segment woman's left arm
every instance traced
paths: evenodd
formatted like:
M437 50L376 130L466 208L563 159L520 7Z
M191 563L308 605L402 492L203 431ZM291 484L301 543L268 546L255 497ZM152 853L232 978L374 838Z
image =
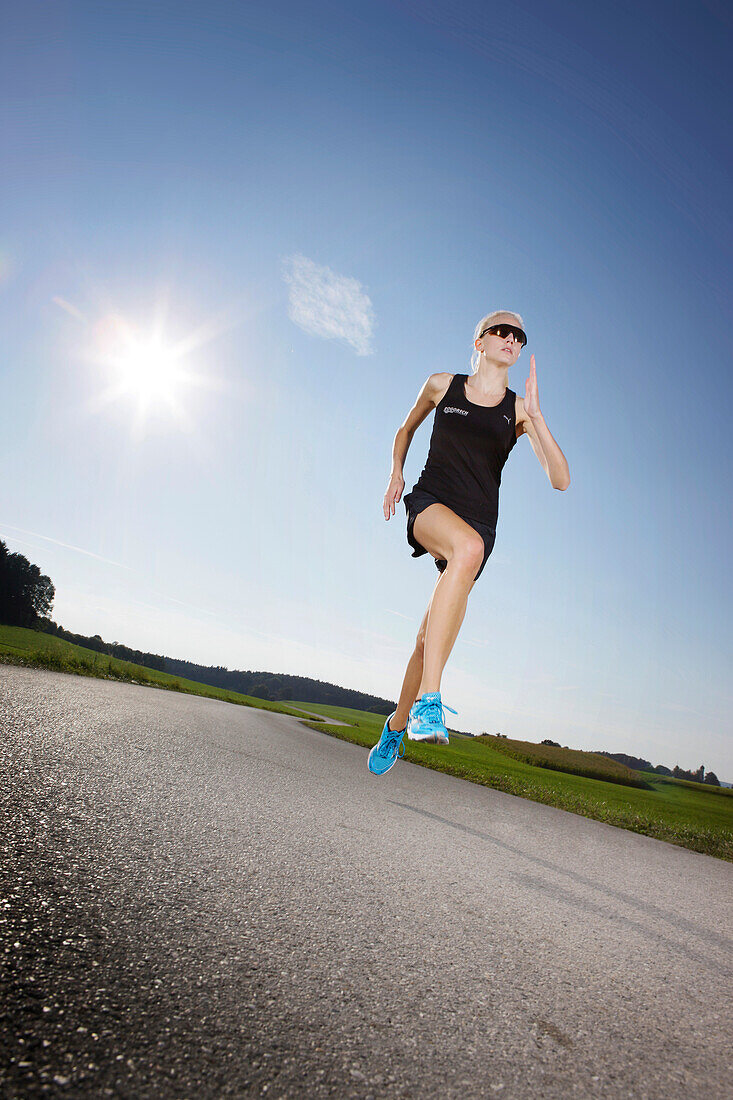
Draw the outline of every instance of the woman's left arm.
M518 423L519 433L525 432L529 437L534 451L546 472L553 487L562 490L568 489L570 482L569 468L565 456L550 432L540 411L534 353L530 358L530 376L526 381L524 405L525 418Z

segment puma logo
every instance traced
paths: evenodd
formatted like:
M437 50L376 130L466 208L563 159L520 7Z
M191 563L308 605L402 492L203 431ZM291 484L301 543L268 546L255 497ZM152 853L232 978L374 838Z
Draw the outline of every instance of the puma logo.
M503 414L505 418L506 420L507 418L508 423L511 423L511 418L505 414Z

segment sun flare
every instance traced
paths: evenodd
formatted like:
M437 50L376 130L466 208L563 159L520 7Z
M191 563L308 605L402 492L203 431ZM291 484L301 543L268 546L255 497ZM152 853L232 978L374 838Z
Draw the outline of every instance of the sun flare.
M168 347L157 337L133 341L128 348L115 358L112 365L117 373L120 386L123 391L136 396L145 404L169 400L179 391L185 380L185 373L179 360L172 349Z
M189 357L195 342L189 337L174 342L166 334L161 323L146 333L118 314L108 314L94 326L91 359L105 387L99 398L100 405L118 401L132 403L135 423L139 429L150 418L172 418L181 425L189 426L185 406L192 387L203 384L204 379L192 366Z

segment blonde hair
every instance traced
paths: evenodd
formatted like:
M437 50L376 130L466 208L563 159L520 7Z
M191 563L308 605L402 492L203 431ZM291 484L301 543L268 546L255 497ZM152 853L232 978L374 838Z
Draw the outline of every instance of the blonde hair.
M471 372L475 373L478 368L480 353L475 347L475 342L487 328L494 323L496 318L508 316L515 319L518 326L524 329L524 323L520 315L512 311L504 310L498 310L484 316L476 326L474 333L474 345L471 357Z

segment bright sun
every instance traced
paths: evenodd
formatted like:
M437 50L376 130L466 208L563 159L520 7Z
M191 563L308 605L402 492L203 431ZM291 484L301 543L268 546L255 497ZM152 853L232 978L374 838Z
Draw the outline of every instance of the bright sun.
M186 421L184 402L190 388L204 380L191 368L188 358L191 349L202 341L190 336L175 343L166 336L162 324L156 324L151 332L143 332L118 314L110 314L98 322L94 330L92 359L97 369L103 368L106 388L98 400L103 404L119 401L132 402L136 424L139 429L148 418L173 415L174 420L182 424Z
M145 406L174 398L185 379L185 373L179 360L172 349L168 347L156 336L147 340L135 340L114 360L113 365L118 373L118 380L123 391L138 397Z

